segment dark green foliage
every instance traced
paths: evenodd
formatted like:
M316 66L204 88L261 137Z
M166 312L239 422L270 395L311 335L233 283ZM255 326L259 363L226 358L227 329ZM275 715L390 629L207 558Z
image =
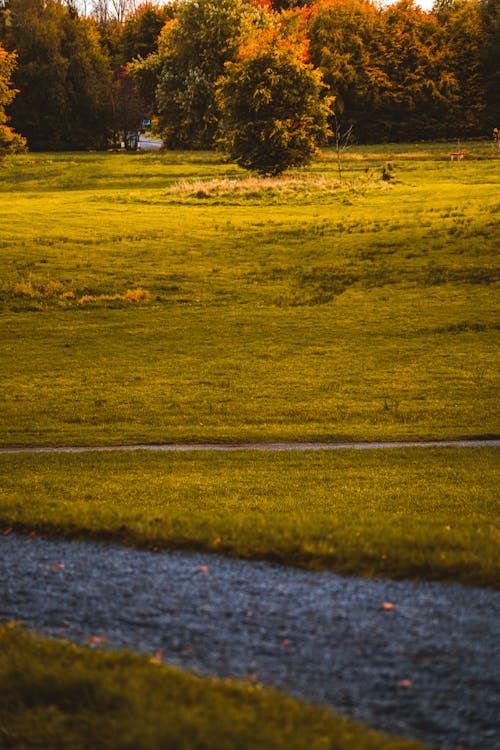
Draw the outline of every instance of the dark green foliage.
M8 47L17 51L19 60L18 67L14 75L14 83L20 91L11 109L12 123L27 137L29 146L36 149L95 147L106 143L110 110L110 80L108 63L101 50L96 28L91 21L79 17L76 12L56 0L9 0L10 19L5 35Z
M498 12L489 0L445 0L436 3L432 12L425 12L412 0L404 0L379 8L364 0L318 0L313 4L309 26L312 61L321 71L336 100L336 110L352 125L358 140L385 141L463 137L488 134L494 125L496 107L498 113Z
M486 91L485 99L486 103L485 119L490 128L500 127L500 11L500 5L497 0L483 0L480 4L480 10L483 32L480 49L481 62Z
M229 153L231 159L243 167L267 175L276 175L291 167L307 164L316 153L319 144L327 138L327 117L330 111L328 102L322 97L323 91L320 74L302 59L301 50L286 38L281 38L270 29L268 39L263 35L260 45L243 49L238 60L226 66L226 76L219 82L218 99L222 114L221 129L222 133L221 144Z
M123 64L137 57L145 58L156 51L158 38L162 28L167 20L172 17L173 13L172 5L158 6L150 2L146 2L138 7L136 11L126 18L122 27L119 45Z
M179 5L173 22L165 27L160 42L160 50L158 56L149 61L146 67L153 67L157 75L156 99L160 128L167 145L171 147L201 148L213 146L218 126L219 113L215 97L215 82L223 72L225 62L234 58L244 9L243 0L221 0L216 3L211 0L199 0L195 2L184 0Z

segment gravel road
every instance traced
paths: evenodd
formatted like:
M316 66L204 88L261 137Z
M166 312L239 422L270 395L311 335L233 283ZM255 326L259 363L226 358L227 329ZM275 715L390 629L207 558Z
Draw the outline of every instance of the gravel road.
M500 593L486 589L421 582L393 582L302 571L270 564L232 560L214 555L141 551L92 543L11 536L0 536L0 619L18 619L43 633L84 643L90 636L106 637L106 646L150 653L162 648L164 661L204 673L245 678L252 674L260 682L283 688L293 695L324 704L358 718L379 729L424 740L438 747L492 750L500 748L499 718L500 714Z

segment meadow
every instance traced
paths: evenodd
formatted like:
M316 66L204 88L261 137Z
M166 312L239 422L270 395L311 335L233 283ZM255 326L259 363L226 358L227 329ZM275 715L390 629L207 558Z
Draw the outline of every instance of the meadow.
M498 278L498 157L486 146L477 145L475 158L451 163L446 143L429 147L383 147L345 152L343 182L339 182L332 152L311 167L277 180L255 180L213 154L32 154L4 161L0 166L0 305L3 353L0 376L5 384L0 412L0 442L4 445L110 444L137 442L442 438L498 434L497 361L499 330L496 301ZM395 178L387 183L380 176L389 161Z

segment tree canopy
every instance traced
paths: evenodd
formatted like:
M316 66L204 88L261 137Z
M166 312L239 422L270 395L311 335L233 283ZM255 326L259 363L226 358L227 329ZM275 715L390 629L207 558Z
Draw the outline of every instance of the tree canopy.
M321 75L307 60L307 45L303 36L292 27L292 34L284 21L241 40L237 60L226 63L224 76L218 82L218 101L221 111L220 142L235 162L246 168L255 170L263 174L275 175L290 167L306 164L316 154L319 144L326 141L328 130L329 103L324 94Z
M167 148L214 148L224 130L227 147L232 148L227 136L233 110L225 93L237 85L251 91L252 75L258 90L258 69L275 70L276 82L284 73L285 62L304 76L294 84L300 87L307 77L311 97L308 106L318 99L319 73L327 87L326 94L335 98L336 114L360 142L465 137L490 134L500 123L500 6L497 0L436 0L431 11L423 11L414 0L402 0L386 6L372 0L178 0L162 5L150 0L137 7L132 0L0 0L0 43L9 55L16 54L17 68L9 68L10 89L20 92L1 107L4 119L8 113L12 128L26 137L30 148L95 148L108 145L140 125L142 118L153 116ZM310 57L285 61L283 44L272 47L264 40L266 30L284 28L300 16L303 49L308 45ZM291 92L282 91L283 102L294 112L298 105ZM247 101L247 117L256 115ZM254 45L253 57L247 52Z

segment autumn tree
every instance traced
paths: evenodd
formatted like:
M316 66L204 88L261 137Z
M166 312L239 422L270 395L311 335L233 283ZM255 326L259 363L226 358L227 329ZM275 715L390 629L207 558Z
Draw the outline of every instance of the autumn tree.
M236 61L226 63L225 72L218 85L218 101L222 114L220 144L234 161L243 167L267 175L276 175L291 167L307 164L317 153L319 145L326 140L328 131L327 118L330 112L329 102L325 97L320 73L308 62L307 46L304 38L299 38L281 24L242 40Z
M10 153L15 153L23 150L25 146L25 140L12 129L8 124L8 118L5 109L13 100L17 92L13 87L11 79L16 62L16 56L12 53L8 53L0 42L0 157Z

